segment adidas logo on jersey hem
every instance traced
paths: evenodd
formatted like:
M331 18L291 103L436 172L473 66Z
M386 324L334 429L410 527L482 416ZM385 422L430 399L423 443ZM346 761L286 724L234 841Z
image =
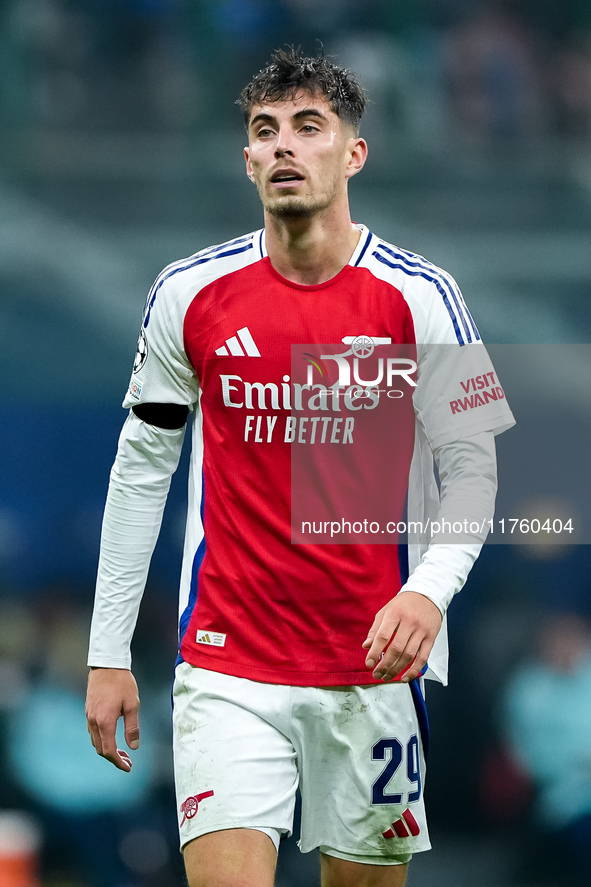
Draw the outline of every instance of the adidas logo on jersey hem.
M222 647L225 645L227 635L224 633L216 632L209 630L198 629L196 635L196 642L200 644Z
M248 328L249 327L245 327L238 330L235 336L228 338L224 344L215 350L215 354L219 356L237 356L260 357L260 353Z

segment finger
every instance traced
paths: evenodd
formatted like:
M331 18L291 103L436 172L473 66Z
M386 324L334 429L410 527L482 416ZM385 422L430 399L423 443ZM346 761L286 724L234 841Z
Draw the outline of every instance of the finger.
M399 619L383 619L376 632L366 658L366 666L373 669L377 662L381 667L380 659L381 655L386 647L392 639L399 625Z
M116 767L127 772L131 769L131 762L126 752L122 752L117 748L116 739L116 720L109 720L102 723L97 723L99 737L100 751L99 745L95 746L98 754L110 762Z
M403 670L410 665L416 655L420 642L420 638L413 633L399 628L392 640L382 659L378 664L373 674L377 679L382 678L390 680L397 676Z
M127 772L131 769L132 763L126 752L121 750L117 749L115 740L110 740L110 730L101 730L97 722L89 719L87 723L87 728L90 735L92 744L99 755L115 765L117 768Z
M97 721L97 731L98 739L96 747L98 753L102 756L107 757L114 754L116 750L116 721L100 722Z
M125 739L128 747L133 750L139 748L140 740L140 733L137 709L124 713L125 735Z
M377 614L365 640L362 645L362 648L366 649L371 646L374 637L382 619L383 614L383 610L380 610Z
M117 748L114 756L105 756L107 760L114 764L117 768L125 772L129 772L132 767L132 762L126 751Z
M114 751L112 752L103 753L101 756L111 763L117 768L125 772L129 772L132 767L132 762L126 751L115 747Z
M102 746L100 738L100 734L97 728L90 730L91 743L99 755L102 755Z
M126 751L121 749L117 749L117 751L121 761L124 763L128 771L132 769L133 763L131 759Z
M87 729L90 736L92 746L93 746L98 753L100 753L99 749L100 743L100 739L96 730L91 726L90 722L87 722Z
M363 642L361 646L366 648L371 646L371 642L374 640L375 634L382 619L384 611L383 609L378 611L370 629L367 633L367 637Z
M427 663L432 647L433 643L430 639L425 639L420 646L416 656L410 667L401 678L401 682L408 683L421 675Z
M91 742L98 754L102 754L102 748L99 729L95 718L87 713L87 729L90 736Z

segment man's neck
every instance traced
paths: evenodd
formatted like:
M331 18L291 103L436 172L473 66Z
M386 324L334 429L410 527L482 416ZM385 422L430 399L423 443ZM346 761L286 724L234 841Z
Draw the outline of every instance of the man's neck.
M352 224L349 216L343 217L337 222L318 216L302 219L286 219L273 216L265 213L265 236L267 252L272 265L278 273L292 282L302 285L313 285L322 283L333 278L348 264L360 237L360 231Z

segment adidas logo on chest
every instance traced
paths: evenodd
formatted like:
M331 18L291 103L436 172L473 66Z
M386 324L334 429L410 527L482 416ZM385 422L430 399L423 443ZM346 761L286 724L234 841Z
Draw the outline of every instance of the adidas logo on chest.
M237 330L237 334L227 339L225 343L215 350L215 354L219 356L237 356L260 357L261 355L247 326Z

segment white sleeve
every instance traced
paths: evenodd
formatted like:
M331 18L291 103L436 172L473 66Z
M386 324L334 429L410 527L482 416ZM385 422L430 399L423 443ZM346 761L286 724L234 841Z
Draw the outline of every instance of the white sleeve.
M473 437L482 432L492 431L496 435L510 428L515 422L496 371L483 343L476 343L462 346L456 344L434 344L417 346L419 361L418 383L413 400L417 418L423 427L433 453L445 444L453 443L461 438Z
M412 591L421 593L433 601L444 615L454 595L461 590L485 540L493 516L497 484L494 436L492 432L482 432L435 449L433 454L438 468L441 486L440 505L435 521L443 528L445 521L450 525L457 521L478 524L480 529L477 533L463 532L457 536L458 541L449 543L449 533L441 532L433 536L426 552L399 592Z
M127 408L146 403L167 403L187 405L191 411L195 408L199 394L199 384L194 370L186 353L184 343L184 324L187 304L194 293L189 281L185 281L182 287L177 277L170 278L166 268L157 279L148 296L141 326L131 379L123 404Z
M117 454L111 473L102 529L100 554L89 650L88 666L129 668L131 664L130 647L151 558L158 535L172 475L178 466L185 429L168 430L148 425L130 411L120 436Z

